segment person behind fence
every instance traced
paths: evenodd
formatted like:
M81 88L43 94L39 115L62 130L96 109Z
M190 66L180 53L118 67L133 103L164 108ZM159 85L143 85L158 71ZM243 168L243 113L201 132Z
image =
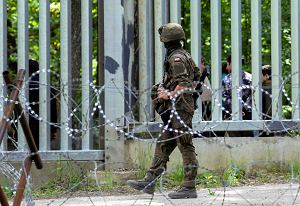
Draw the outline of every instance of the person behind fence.
M263 88L262 97L262 116L263 120L271 120L272 118L272 96L271 98L272 92L272 88L271 69L271 65L264 65L262 68L262 90ZM267 136L274 136L274 133L268 129L260 133L260 136L266 137ZM280 135L280 133L276 133L276 135Z
M202 107L202 116L203 120L208 121L212 120L211 119L211 105L212 91L210 81L209 82L210 68L208 64L207 66L205 60L202 56L201 61L201 75L200 79L201 91L202 92L200 96L201 97Z
M164 66L164 75L162 84L154 85L152 89L153 93L152 96L156 110L160 115L164 125L171 129L163 131L157 141L152 163L144 178L140 180L127 180L128 185L137 190L142 190L146 193L153 194L155 189L155 182L162 174L166 170L170 155L177 145L182 155L184 170L184 180L179 190L169 193L169 197L174 199L187 198L196 198L195 179L197 174L198 162L196 158L195 148L192 141L193 136L189 133L187 127L192 128L192 120L195 107L192 92L185 92L176 97L176 93L187 88L191 88L196 77L200 79L199 70L196 66L189 53L183 49L182 42L185 38L185 34L181 25L174 23L169 23L160 27L158 31L160 35L160 39L164 44L166 51ZM170 118L172 111L172 104L171 99L176 98L175 103L176 112L178 112L178 117L175 113L171 119ZM173 130L183 131L184 134L172 132Z
M222 81L223 90L222 95L222 100L223 106L226 111L229 111L230 114L226 113L228 112L223 112L223 118L226 120L231 119L232 107L232 92L236 92L231 89L236 90L236 88L232 88L232 72L231 55L227 57L227 70L229 74L225 76L223 80ZM242 71L242 85L240 86L245 86L242 90L241 94L242 102L242 106L243 104L242 110L243 120L251 120L252 113L252 109L251 107L252 105L251 88L249 87L252 83L252 76L249 72ZM252 132L245 132L241 133L240 131L231 131L227 132L230 136L253 136Z
M271 71L271 66L269 65L264 65L262 68L262 87L264 91L262 94L262 105L263 119L266 120L270 120L272 116L272 100L271 96L272 92L272 88Z

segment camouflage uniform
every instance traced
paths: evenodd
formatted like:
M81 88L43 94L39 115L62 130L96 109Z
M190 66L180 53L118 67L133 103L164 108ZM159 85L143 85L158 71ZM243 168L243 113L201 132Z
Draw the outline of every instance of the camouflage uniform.
M167 125L169 120L172 108L171 100L167 98L158 98L158 88L161 87L166 90L174 91L177 86L182 87L192 87L193 81L196 74L195 65L190 55L182 47L180 41L184 39L185 35L181 25L174 23L170 23L160 27L159 29L160 39L165 45L167 49L165 60L165 72L162 84L152 86L152 99L153 99L155 110L161 115L164 125ZM188 134L174 133L170 131L166 131L161 134L160 140L166 140L156 144L155 152L152 164L149 170L144 178L140 180L128 180L127 183L135 189L142 190L146 193L153 194L154 192L156 178L160 176L162 172L166 169L167 164L170 155L177 145L182 155L185 174L184 182L181 189L175 192L169 194L169 198L196 198L197 194L195 188L195 180L197 172L198 163L196 157L195 149L192 142L192 135ZM194 111L194 100L191 92L186 92L176 97L175 108L182 121L190 128L192 128L192 119ZM184 124L180 123L175 113L168 126L174 130L176 129L180 131L188 131L188 129L184 127Z
M192 134L184 134L178 138L157 143L154 156L154 159L149 171L157 176L162 172L166 165L170 155L175 148L178 147L182 155L185 174L185 180L182 186L189 187L195 187L195 178L197 174L197 169L198 163L196 157L195 149L192 142ZM176 48L167 52L165 64L165 77L163 81L163 87L173 92L177 85L185 87L192 87L193 77L193 69L192 65L195 64L191 60L190 56L186 51L181 48ZM194 110L194 100L191 93L186 92L177 97L175 107L181 119L189 128L192 128L192 121ZM165 100L163 103L164 111L161 115L164 125L167 125L172 108L171 100ZM182 123L180 123L175 114L174 115L168 128L176 129L180 131L187 131L188 129L184 127ZM178 136L178 133L166 131L161 134L161 140L166 140Z

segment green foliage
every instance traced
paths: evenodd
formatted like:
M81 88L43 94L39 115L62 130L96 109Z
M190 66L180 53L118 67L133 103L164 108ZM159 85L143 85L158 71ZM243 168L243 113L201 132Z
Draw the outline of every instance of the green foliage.
M300 135L300 131L298 130L289 130L288 134L289 134L290 137L299 137Z
M50 62L50 69L55 72L59 73L60 63L60 0L50 0L50 53L51 57ZM29 58L36 60L39 60L39 1L33 0L28 0L28 24L29 46ZM17 13L17 1L13 0L7 0L8 26L8 63L11 68L13 63L17 62L17 26L18 22ZM93 75L96 76L97 62L97 22L97 0L92 0L93 8L92 6L93 29L93 51L92 55L93 59ZM52 78L52 81L57 84L58 79Z
M83 181L86 175L86 171L82 168L74 167L74 163L73 165L72 162L66 161L58 161L57 164L56 171L55 169L56 177L54 180L54 181L58 187L58 185L61 187L65 189L70 189L78 187L80 184L84 183Z
M212 191L209 187L208 190L208 194L212 196L215 195L215 191Z
M15 189L14 191L13 187L10 186L5 184L6 185L2 185L1 187L3 190L3 191L5 194L7 198L8 199L12 199L14 196Z
M38 188L33 190L33 196L37 198L42 198L47 197L56 196L65 192L64 188L57 184L58 183L54 180L52 181L50 181L46 184Z
M220 177L218 175L211 172L205 172L197 176L196 180L197 184L199 184L204 187L207 188L217 187L222 185L220 179Z
M109 190L113 189L114 185L113 176L113 174L111 170L107 170L109 171L105 171L104 176L104 180L102 184L101 183L102 187L100 188L106 188L104 189Z
M153 157L151 146L147 146L149 147L146 149L142 148L138 148L137 151L137 156L138 172L137 176L140 178L144 177L149 168L150 165Z
M55 72L59 73L60 69L60 0L50 0L50 52L51 56L50 63L50 69ZM289 76L291 70L291 33L290 22L291 18L290 7L290 1L282 1L281 5L282 17L282 55L283 77ZM251 0L241 0L242 9L241 14L242 44L242 55L244 59L244 70L251 71ZM29 16L28 22L29 24L29 57L39 61L39 1L33 0L29 0L28 10ZM265 0L261 2L262 28L262 64L271 64L271 0ZM7 0L8 16L8 62L11 68L13 62L17 62L17 1L13 0ZM210 65L211 49L211 34L211 26L210 1L201 1L201 34L202 50L202 55L206 58L206 62ZM222 39L222 58L224 62L227 56L231 53L231 0L221 0L221 15L222 19L221 23L222 31L221 35ZM97 77L97 26L97 0L93 0L92 14L93 22L93 48L92 52L93 62L93 69L92 73L95 80ZM186 49L190 50L190 0L182 0L182 24L187 36L185 44ZM284 88L290 93L291 89L291 84L289 80ZM52 83L59 85L58 79L51 76ZM288 105L287 99L283 99L283 104Z
M74 163L67 161L58 161L55 169L53 172L55 173L55 177L39 187L33 189L32 193L34 197L39 198L51 197L61 195L65 192L76 191L95 191L100 190L105 191L112 190L115 186L113 180L113 175L111 171L105 171L104 175L101 178L101 182L97 185L95 180L90 178L87 174L87 170L81 167L77 167Z
M283 117L286 119L291 119L292 115L292 110L293 110L292 106L287 105L283 105L282 107Z
M232 165L225 170L223 174L223 179L226 185L232 185L234 186L239 184L241 179L243 179L245 175L245 171L240 168L236 166Z
M178 166L168 174L167 177L172 183L172 185L176 187L179 186L180 186L184 179L184 168L182 166Z
M242 53L245 61L245 65L249 67L251 63L251 28L251 4L250 0L241 0L242 9L241 16L242 38ZM270 64L271 60L271 0L266 0L261 3L262 17L262 55L263 64ZM224 61L231 51L231 0L221 0L221 14L222 20L221 24L222 30L222 54ZM290 48L291 40L290 17L290 1L282 1L282 28L283 62L284 66L290 65ZM210 12L210 1L201 1L201 19L202 25L201 29L202 52L204 57L210 62L210 44L211 28L210 21L211 17ZM190 0L182 0L182 15L183 17L182 24L186 33L187 39L186 44L186 48L190 50Z
M290 173L294 175L292 175L293 177L294 178L295 178L299 180L300 180L300 163L298 162L296 162L292 164L290 168Z

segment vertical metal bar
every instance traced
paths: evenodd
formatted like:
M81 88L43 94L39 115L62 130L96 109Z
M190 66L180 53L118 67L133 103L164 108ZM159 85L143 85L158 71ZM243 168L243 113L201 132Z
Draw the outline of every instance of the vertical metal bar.
M113 120L121 117L124 113L124 85L123 62L123 52L122 48L123 44L122 40L123 34L123 19L124 9L121 5L121 0L118 0L118 2L104 1L104 11L106 12L104 15L104 40L105 70L104 76L105 80L105 111L107 118ZM122 126L123 122L121 119L119 123L115 123ZM113 27L109 25L114 25Z
M275 120L280 120L282 117L282 95L281 91L282 87L282 76L281 53L281 0L271 0L271 51L272 73L272 119Z
M91 112L90 110L91 100L90 98L91 92L89 83L92 82L92 24L92 0L81 1L81 12L82 34L82 51L81 49L82 55L82 97L83 101L82 108L82 126L85 131L83 132L82 147L83 150L88 150L92 148L92 136L90 128L91 126Z
M97 41L98 47L97 45L98 53L98 79L99 83L98 86L106 84L104 82L104 0L98 0L98 43ZM100 127L99 134L100 138L99 139L99 149L105 150L105 137L104 139L105 133L105 127ZM104 94L102 93L100 97L100 101L101 105L104 105ZM104 124L104 120L103 118L99 118L99 122L100 124ZM99 115L101 114L99 113L98 113Z
M123 31L124 47L123 49L124 53L124 79L127 83L127 87L125 90L125 97L126 101L125 106L125 113L126 113L132 118L131 106L133 105L132 101L133 99L133 95L132 91L133 87L134 67L134 39L135 33L134 35L135 7L135 1L133 0L126 0L128 1L123 1L124 5L124 33Z
M232 59L232 112L232 120L241 120L242 118L242 105L240 100L239 97L241 97L242 93L237 91L237 90L241 85L242 70L241 57L242 46L241 41L241 0L231 0L231 37Z
M191 12L191 53L192 57L198 66L202 65L201 64L201 0L191 0L191 4L190 8Z
M138 0L139 18L138 22L139 26L139 86L140 96L139 94L140 104L139 110L140 114L140 121L145 121L149 120L149 113L151 116L151 109L152 107L149 93L148 93L153 83L153 79L152 74L153 74L152 61L153 50L152 41L152 35L153 29L152 31L151 5L152 1L146 0Z
M261 54L261 0L252 0L251 3L251 40L252 38L251 45L252 67L252 84L256 89L257 90L253 92L252 110L252 119L255 120L259 120L262 116L262 94L260 90L262 86L261 82L262 78L262 73L261 69L262 65Z
M123 163L124 153L124 138L120 139L115 129L110 126L124 126L124 119L122 118L124 114L124 61L124 43L123 39L124 27L124 8L122 4L122 0L116 0L114 1L104 1L104 48L105 64L104 79L105 83L104 98L105 113L107 118L105 122L111 124L110 120L119 120L111 125L105 126L105 148L106 162L110 163L118 161ZM112 167L108 163L107 168Z
M163 75L164 69L164 62L165 50L163 45L160 41L160 37L157 32L160 26L167 23L167 11L166 13L167 7L167 0L154 0L154 14L156 14L154 17L154 37L155 49L154 68L155 68L154 75L154 80L155 84L162 82ZM156 112L156 116L155 120L160 120L159 116Z
M50 125L46 122L50 122L50 101L49 103L50 97L50 74L48 71L50 68L50 10L49 12L50 6L50 0L40 0L39 3L39 63L40 67L39 80L39 115L42 120L39 124L39 149L43 151L50 149Z
M2 28L2 32L0 32L0 117L4 116L3 115L4 109L4 105L5 87L2 73L7 70L7 7L6 0L2 0L1 2L0 0L0 28ZM0 150L5 150L7 149L7 145L4 141L0 148Z
M155 80L154 78L155 84L162 82L163 73L164 59L165 50L163 46L162 42L160 42L160 38L157 31L158 31L159 27L167 22L166 9L166 0L154 0L154 13L156 14L154 18L154 30L155 50L155 60L154 58L155 64Z
M177 23L181 24L181 0L170 0L170 22Z
M18 43L17 53L18 59L18 70L23 69L26 71L26 77L28 77L28 25L28 0L18 0L17 6L18 14L18 24L17 22L18 28L18 35L17 39ZM23 131L20 126L19 128L18 126L18 145L21 150L25 149L25 139ZM28 94L28 89L24 88L24 92L21 93L27 98L25 99L29 101ZM19 99L22 101L22 98Z
M92 148L92 136L90 128L91 126L91 113L90 109L91 101L90 97L91 93L89 84L92 82L92 28L92 0L86 0L81 2L81 6L82 14L81 18L82 26L82 97L83 101L82 108L82 129L84 129L82 143L82 150L88 150Z
M69 125L72 125L68 117L70 114L70 110L71 100L70 102L71 94L71 73L72 69L71 62L71 0L60 0L61 8L61 14L60 18L61 24L60 29L61 37L60 35L61 41L61 65L60 69L61 79L61 90L62 92L61 97L60 112L61 130L60 134L61 144L61 150L66 150L71 149L71 138L68 134Z
M201 0L191 0L190 4L191 20L191 53L192 57L197 65L200 67L201 63ZM198 108L195 112L195 115L193 116L202 117L202 110L203 108L198 106ZM201 103L200 104L202 105L202 102L200 101L199 100L197 104ZM203 119L201 118L202 119L197 119L199 120Z
M211 66L212 88L213 92L212 101L212 119L213 121L222 120L222 111L220 106L221 106L222 101L221 78L221 40L222 40L221 35L221 2L219 1L212 0L210 1L211 5L211 59Z
M299 95L300 83L300 38L300 18L299 12L300 10L300 4L299 0L292 0L291 3L291 30L292 28L291 35L291 45L292 67L292 102L294 103L293 114L293 119L300 119L300 99Z

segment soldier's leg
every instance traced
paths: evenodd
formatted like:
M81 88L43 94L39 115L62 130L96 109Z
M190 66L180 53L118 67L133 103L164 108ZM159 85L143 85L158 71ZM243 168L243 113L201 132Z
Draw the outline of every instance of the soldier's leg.
M197 175L198 163L196 156L195 149L195 148L192 141L193 136L190 134L184 134L178 138L177 141L177 145L182 155L183 160L184 172L184 181L180 190L170 193L169 196L171 198L196 198L197 196L196 190L195 187L195 180ZM192 115L188 113L184 112L178 112L181 118L188 127L192 128ZM178 120L173 120L171 125L180 131L188 131L188 129L181 124Z
M176 139L169 139L173 137L173 133L168 131L165 131L165 132L161 134L161 138L159 138L157 143L156 144L153 161L152 160L152 164L150 167L149 172L155 175L155 176L159 176L165 169L166 171L167 164L170 155L176 147L177 145Z
M182 139L178 139L178 143L177 144L180 151L182 155L183 160L184 172L185 172L184 181L182 185L183 187L194 188L195 188L195 179L197 175L198 163L197 159L196 158L195 148L193 145L192 141L192 137L190 134L186 134L185 141L181 141L183 140ZM187 139L191 139L190 142L188 142L186 141Z
M155 176L159 176L165 169L166 171L167 162L169 161L169 157L170 155L177 145L175 140L169 139L173 137L173 133L167 130L166 131L162 131L159 138L155 149L153 161L151 166L148 172L149 172L155 175ZM167 111L161 115L161 118L164 124L164 126L167 126L170 118L171 111Z
M162 172L166 170L167 163L170 155L177 145L176 140L168 140L173 136L172 132L166 131L162 133L156 144L156 146L152 163L146 175L143 179L139 180L129 180L127 181L128 185L134 188L134 189L141 190L146 193L153 194L154 192L155 186L155 182L158 176L159 176L163 173ZM163 119L166 125L167 122L166 117Z

